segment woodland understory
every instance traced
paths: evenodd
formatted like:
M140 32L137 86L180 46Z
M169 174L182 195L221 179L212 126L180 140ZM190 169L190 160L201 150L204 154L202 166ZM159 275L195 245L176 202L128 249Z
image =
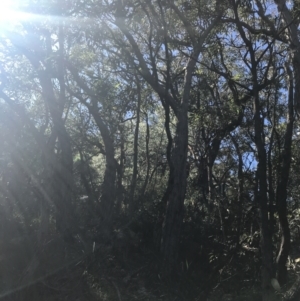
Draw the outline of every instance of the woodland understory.
M91 301L95 300L228 301L300 301L300 124L300 0L116 0L11 0L11 9L1 13L0 26L0 300L28 301L47 300Z

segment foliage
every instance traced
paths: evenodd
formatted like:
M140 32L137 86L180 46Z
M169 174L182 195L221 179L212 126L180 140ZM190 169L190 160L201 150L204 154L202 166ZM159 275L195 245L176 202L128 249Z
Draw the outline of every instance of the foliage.
M250 300L262 295L264 301L272 279L277 277L283 288L273 299L294 300L299 292L296 287L299 253L299 142L299 90L300 62L299 37L292 31L298 28L298 1L213 1L125 0L105 1L28 1L18 9L28 13L27 17L16 20L13 26L0 28L0 223L2 274L0 282L0 297L21 300L33 295L32 300L74 300L75 295L83 300ZM287 270L291 280L283 277Z

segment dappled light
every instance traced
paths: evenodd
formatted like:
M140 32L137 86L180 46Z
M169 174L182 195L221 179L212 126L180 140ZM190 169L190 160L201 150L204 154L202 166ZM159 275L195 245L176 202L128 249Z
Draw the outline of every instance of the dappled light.
M99 300L192 301L298 301L300 297L300 208L299 204L300 190L300 58L299 17L300 1L270 0L152 0L18 0L2 2L0 8L0 301L95 301Z

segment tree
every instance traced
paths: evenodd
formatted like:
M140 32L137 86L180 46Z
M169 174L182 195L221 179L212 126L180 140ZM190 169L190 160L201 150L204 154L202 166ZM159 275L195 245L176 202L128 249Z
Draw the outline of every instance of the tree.
M164 200L166 204L166 214L163 227L162 242L161 248L164 264L162 269L168 276L176 265L177 256L183 212L183 207L186 189L186 171L188 136L188 111L191 87L193 79L193 73L205 41L219 20L222 14L216 4L208 5L206 9L210 13L206 19L196 3L190 4L196 8L196 14L186 10L182 4L177 5L171 2L163 3L159 1L157 8L149 3L141 2L139 6L135 7L136 15L149 29L143 28L143 34L148 42L142 44L142 40L138 32L140 26L133 20L130 12L131 2L122 3L121 1L116 1L111 6L107 5L102 8L106 13L106 20L111 20L119 29L123 36L113 33L115 29L107 24L107 28L112 33L111 38L115 43L115 47L122 46L121 57L130 63L159 96L165 110L166 118L166 130L169 142L167 154L170 171L169 176L169 181ZM180 29L179 35L183 35L187 41L187 46L182 48L181 42L177 42L178 33L172 31L171 25L175 22ZM170 108L176 117L176 132L173 138L169 128ZM193 19L189 20L191 18L198 19L208 24L203 28L199 28L200 35L193 27ZM176 61L182 62L180 71L174 65ZM181 56L180 54L185 48L188 55ZM129 48L134 55L134 60L130 54ZM212 9L217 9L217 14L213 13ZM179 18L179 23L174 19Z

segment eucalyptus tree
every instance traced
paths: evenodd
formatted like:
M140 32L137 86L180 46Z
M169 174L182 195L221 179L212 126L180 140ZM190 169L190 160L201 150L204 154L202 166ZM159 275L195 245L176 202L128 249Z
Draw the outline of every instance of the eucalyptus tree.
M299 113L300 107L300 101L299 103L300 95L300 84L299 86L300 78L300 42L298 34L299 18L299 1L297 0L292 1L289 3L285 0L274 0L274 2L277 6L279 23L282 21L283 25L280 31L281 35L281 39L287 43L289 47L290 60L291 60L289 64L292 66L292 69L295 86L294 96L295 106ZM267 19L270 26L272 23L266 16L266 21ZM261 1L258 1L259 6L263 7ZM271 29L275 29L274 24Z
M158 1L154 4L148 1L142 1L138 3L130 1L99 2L98 9L94 9L89 14L101 17L102 30L107 34L104 45L116 54L116 59L128 62L151 87L159 97L165 111L165 126L168 139L167 156L169 167L169 181L163 201L166 205L166 215L164 221L161 250L163 255L164 271L168 274L176 265L176 261L180 236L180 232L183 216L183 209L186 187L186 171L188 136L188 110L190 99L191 86L194 79L193 73L205 45L205 41L216 25L224 11L219 2L189 2ZM176 130L173 134L170 129L170 120L173 114L176 119Z
M49 176L48 183L51 188L48 192L48 197L54 202L56 209L56 223L59 230L67 235L74 226L72 212L73 160L70 139L65 127L64 121L65 111L68 101L65 89L65 83L64 70L61 69L61 64L64 48L61 39L63 35L62 29L59 25L54 29L59 47L59 51L54 51L51 44L51 30L45 22L44 29L39 28L34 24L30 22L24 22L18 26L22 28L14 31L7 31L5 36L2 40L2 45L10 48L10 53L8 53L7 62L3 68L3 74L8 80L2 88L1 97L22 119L30 128L31 132L39 144L44 153L46 166L45 167ZM40 130L36 126L35 121L31 119L26 111L26 107L31 107L30 99L39 99L44 102L45 118L39 116ZM29 84L27 77L15 77L20 84L17 86L11 71L17 72L28 71L27 75L32 76L33 84ZM8 62L17 59L21 64L9 66ZM49 141L45 134L45 130L51 130ZM22 89L27 86L27 95ZM13 92L19 86L20 90ZM13 52L15 58L10 57ZM56 154L54 154L55 148L57 148ZM40 123L44 123L43 127Z
M270 202L276 201L277 211L282 234L280 246L276 260L277 268L277 276L280 283L283 284L287 282L287 272L286 263L288 255L290 251L290 235L289 224L287 216L287 205L289 173L291 164L292 150L293 131L295 119L295 111L299 111L299 40L297 36L297 28L299 21L298 2L296 1L287 5L286 1L255 1L255 5L252 9L260 19L260 28L256 28L254 24L249 24L245 27L253 34L262 34L274 41L274 63L278 66L284 66L284 71L280 69L279 74L285 74L285 79L276 82L275 93L272 97L274 114L268 114L269 121L272 126L268 156L271 157L274 149L274 153L277 157L277 161L273 167L269 159L268 165L269 181L269 192ZM285 110L281 113L287 115L284 117L284 124L276 115L281 112L279 109L285 96L280 91L284 87L286 95ZM283 52L286 57L285 61L281 59ZM284 125L284 129L282 132L278 129ZM275 173L276 183L272 175L273 171ZM277 132L281 132L281 138ZM272 218L272 211L270 215Z
M217 157L223 140L234 130L241 125L244 115L244 106L233 100L233 95L230 87L224 80L223 76L228 77L230 73L222 72L217 67L220 63L224 50L220 46L218 50L218 43L216 39L207 50L203 56L201 68L196 70L196 74L199 74L198 79L192 87L192 93L190 109L191 138L189 143L191 159L198 168L199 183L202 188L202 196L206 204L213 202L214 180L213 167Z
M278 278L281 283L286 283L287 279L287 272L286 263L290 250L290 234L289 223L287 217L287 188L291 163L292 153L293 127L294 129L295 111L299 116L300 104L299 100L300 98L300 41L298 36L299 18L299 1L293 1L292 6L288 6L286 1L275 0L280 18L282 18L283 24L283 29L281 29L281 35L288 47L287 59L285 63L285 67L287 76L288 97L288 102L286 122L286 126L282 148L279 157L279 178L276 193L276 201L280 224L282 231L281 242L279 252L277 258L277 264Z
M246 95L242 103L247 107L251 120L245 120L248 124L250 137L253 143L252 147L257 161L256 186L254 190L254 200L260 208L260 227L262 262L262 283L264 290L264 298L269 299L268 292L271 283L271 279L274 275L272 235L274 228L274 214L273 205L276 199L278 215L283 234L281 246L277 260L278 270L278 278L281 283L285 282L286 261L289 248L289 233L286 208L287 188L291 156L291 149L294 115L294 93L293 76L289 60L283 60L281 54L287 54L286 40L276 22L271 19L266 2L257 1L255 6L245 6L241 1L231 1L231 10L225 19L228 24L228 30L232 32L226 37L219 36L221 43L226 46L227 52L230 48L235 55L235 61L230 60L230 56L224 59L225 64L219 64L216 72L230 69L231 74L227 79L230 85L239 88L234 90L237 95ZM283 117L283 112L278 109L283 103L288 117ZM275 165L272 158L278 152L279 158ZM285 129L280 136L277 129L283 126ZM279 148L275 153L274 144L275 139ZM286 87L286 98L282 91L282 87ZM233 69L228 67L233 64L238 64ZM248 105L252 99L252 108ZM282 123L282 118L287 121Z

